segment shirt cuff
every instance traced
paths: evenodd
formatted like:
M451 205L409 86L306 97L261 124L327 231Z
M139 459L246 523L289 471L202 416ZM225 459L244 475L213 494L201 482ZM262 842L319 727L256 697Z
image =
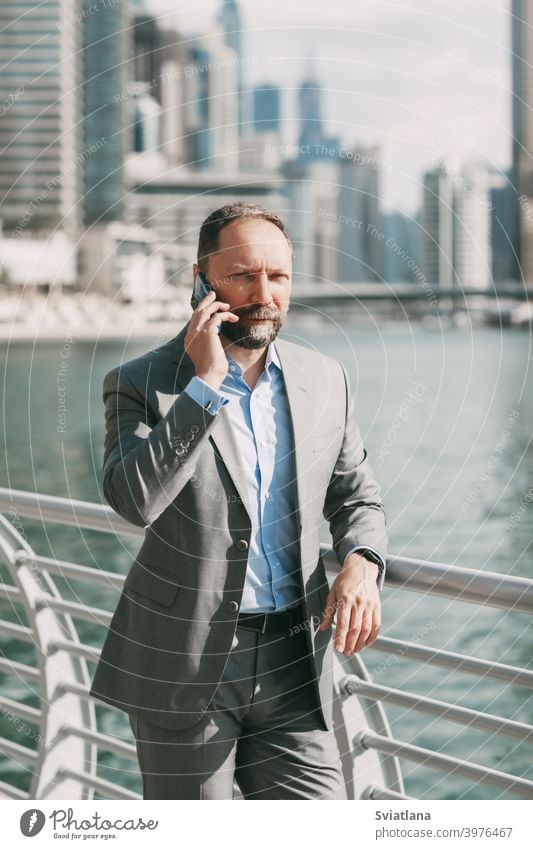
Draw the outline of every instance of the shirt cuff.
M344 557L343 566L346 561L346 559L350 554L359 550L365 549L370 551L378 557L381 564L383 568L379 570L379 574L377 579L378 587L380 591L383 589L384 579L385 575L386 563L384 559L380 553L371 546L367 545L361 545L351 548Z
M197 376L193 376L185 388L184 391L206 410L213 415L217 414L223 405L228 403L230 400L223 395Z

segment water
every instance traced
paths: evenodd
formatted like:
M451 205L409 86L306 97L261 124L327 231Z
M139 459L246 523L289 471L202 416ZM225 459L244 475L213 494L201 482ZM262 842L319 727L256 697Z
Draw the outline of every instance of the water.
M371 463L383 490L391 552L515 575L533 576L533 485L531 340L529 332L485 327L440 330L407 323L381 323L379 328L323 320L314 324L291 318L281 335L342 359L351 377L357 415ZM3 345L5 451L2 455L2 486L102 503L100 476L103 446L102 380L106 370L151 348L151 339L123 342L44 342ZM383 596L383 634L523 666L531 665L532 636L526 616L385 588ZM412 664L397 658L385 665L386 655L366 649L361 656L378 681L436 698L531 723L533 716L528 690ZM425 747L440 748L465 759L533 778L530 760L512 738L499 737L386 706L393 735ZM21 518L25 535L38 553L102 568L126 572L141 540L53 526ZM496 788L469 788L471 783L402 761L407 793L423 798L499 798ZM107 778L122 770L122 783L141 792L137 767L114 756L101 756ZM115 600L98 588L71 584L71 596L112 610ZM29 773L6 758L1 758L0 777L28 787ZM98 708L105 720L104 730L132 740L125 714L106 714ZM36 705L38 701L25 684L2 676L2 691ZM104 632L80 622L80 637L99 646ZM32 663L32 649L18 647L17 658ZM4 733L24 745L20 731L10 727ZM12 657L16 646L3 642L4 650ZM329 541L325 521L320 538ZM60 401L67 409L61 416Z

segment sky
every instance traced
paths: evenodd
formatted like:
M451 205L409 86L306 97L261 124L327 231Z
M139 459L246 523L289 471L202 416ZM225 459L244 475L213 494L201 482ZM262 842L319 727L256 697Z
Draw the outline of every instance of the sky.
M324 116L328 135L339 135L343 144L378 144L383 165L380 175L385 210L415 213L420 203L422 174L442 153L454 167L471 160L480 160L501 171L509 167L511 154L511 101L510 2L504 0L408 0L404 3L379 0L309 0L305 4L283 0L241 0L245 85L272 82L283 87L285 118L283 143L293 144L297 137L296 91L310 55L324 88ZM160 16L163 26L175 26L188 41L209 30L215 23L220 3L182 0L145 0L146 9Z

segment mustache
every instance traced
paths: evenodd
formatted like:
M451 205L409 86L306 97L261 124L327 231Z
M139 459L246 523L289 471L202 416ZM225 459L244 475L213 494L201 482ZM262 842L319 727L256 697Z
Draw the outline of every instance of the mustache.
M231 311L238 315L240 318L243 317L261 319L271 319L275 320L280 318L280 311L278 310L273 311L272 309L266 310L265 309L261 310L256 308L242 308L238 309L232 309Z

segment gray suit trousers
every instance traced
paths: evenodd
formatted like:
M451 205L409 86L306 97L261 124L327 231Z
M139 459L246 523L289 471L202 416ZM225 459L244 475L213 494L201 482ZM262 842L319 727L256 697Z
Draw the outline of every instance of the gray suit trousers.
M223 676L205 713L196 724L184 730L170 730L146 721L133 713L129 713L130 724L136 740L138 759L142 775L144 799L232 799L235 780L244 799L347 799L338 746L334 732L325 730L321 720L304 630L262 634L256 630L238 625Z

